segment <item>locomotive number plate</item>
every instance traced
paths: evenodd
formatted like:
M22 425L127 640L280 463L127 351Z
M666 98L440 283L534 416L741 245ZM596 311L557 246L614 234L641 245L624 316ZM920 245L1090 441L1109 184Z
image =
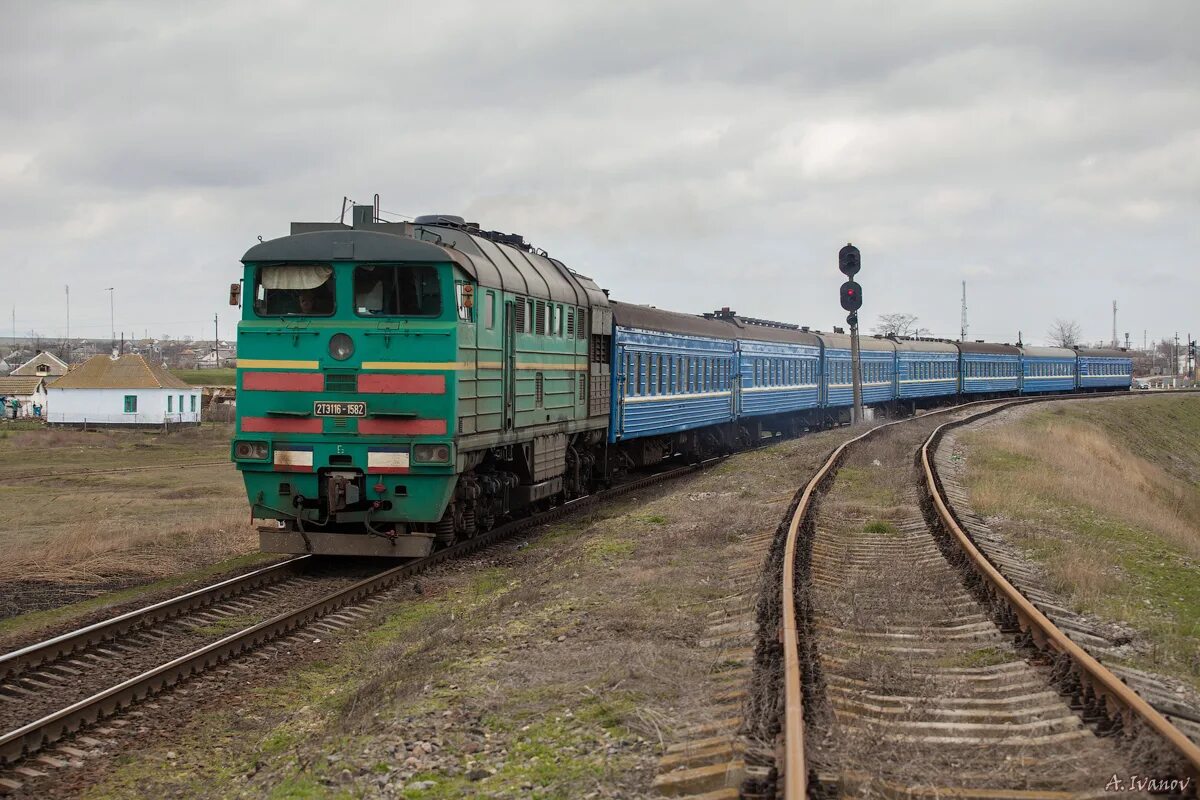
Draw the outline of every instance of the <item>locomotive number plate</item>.
M316 401L314 405L314 416L352 417L366 417L367 407L366 402L338 402Z

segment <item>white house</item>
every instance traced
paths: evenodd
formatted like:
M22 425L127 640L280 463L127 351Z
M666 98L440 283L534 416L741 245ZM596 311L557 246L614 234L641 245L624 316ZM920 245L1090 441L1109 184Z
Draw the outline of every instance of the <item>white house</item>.
M140 355L132 354L117 358L98 354L48 385L48 420L51 424L98 426L138 425L150 426L199 424L201 417L201 393L199 387L190 386L161 367L150 363Z
M0 402L2 414L5 418L21 417L34 417L35 406L40 408L43 419L46 415L47 401L46 377L36 376L8 376L0 377ZM16 408L12 405L16 400Z
M32 358L12 370L11 375L16 376L34 376L53 377L65 375L69 370L69 366L61 359L49 352L43 351L38 353Z

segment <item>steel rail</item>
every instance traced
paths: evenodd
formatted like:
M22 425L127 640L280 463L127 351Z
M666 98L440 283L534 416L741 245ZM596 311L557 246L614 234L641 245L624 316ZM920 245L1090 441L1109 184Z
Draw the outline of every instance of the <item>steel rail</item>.
M696 471L722 459L716 458L655 474L568 502L540 514L514 521L421 559L408 562L329 594L293 611L287 612L211 643L35 721L0 736L0 763L11 763L140 699L154 694L194 674L198 674L235 656L298 629L318 619L388 588L399 581L449 559L469 554L522 531L636 490Z
M1169 744L1188 768L1193 779L1200 780L1200 748L1150 704L1113 673L1065 634L1014 586L1005 577L977 547L959 523L946 496L930 453L937 447L946 431L978 420L1003 409L999 408L974 415L967 419L944 423L936 428L921 447L921 463L927 488L940 521L969 559L976 572L992 586L1016 617L1022 630L1029 634L1039 649L1068 657L1074 664L1081 682L1097 696L1103 699L1110 715L1120 712L1125 723L1136 717Z
M302 555L241 575L77 629L13 651L0 656L0 681L15 674L70 654L83 648L111 640L136 628L165 620L189 611L204 607L259 587L277 582L306 568L312 556Z

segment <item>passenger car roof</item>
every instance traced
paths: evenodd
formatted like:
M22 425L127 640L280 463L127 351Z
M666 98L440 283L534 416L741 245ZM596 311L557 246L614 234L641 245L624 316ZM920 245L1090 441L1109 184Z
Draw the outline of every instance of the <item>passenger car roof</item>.
M880 337L860 335L860 349L871 351L895 351L895 344L892 340ZM849 334L829 333L818 333L817 335L827 348L850 349L851 345L851 338Z
M1006 355L1016 356L1020 354L1020 350L1015 346L1007 344L1000 344L981 342L958 342L954 344L963 353Z
M1103 357L1132 359L1131 354L1127 351L1111 349L1112 348L1084 348L1080 347L1075 349L1078 354L1082 356L1093 357Z
M609 300L616 325L627 328L658 331L728 340L734 339L735 328L724 322L696 315L692 315L655 308L650 306L627 303Z
M737 340L781 343L821 347L821 342L818 336L812 332L790 327L783 327L771 324L765 324L735 315L711 317L705 314L705 318L724 323L731 329L730 335Z
M952 343L947 341L921 340L902 339L894 339L897 351L910 352L929 352L958 353L958 348Z
M1022 346L1022 353L1027 356L1046 358L1075 358L1076 352L1070 348L1048 347Z

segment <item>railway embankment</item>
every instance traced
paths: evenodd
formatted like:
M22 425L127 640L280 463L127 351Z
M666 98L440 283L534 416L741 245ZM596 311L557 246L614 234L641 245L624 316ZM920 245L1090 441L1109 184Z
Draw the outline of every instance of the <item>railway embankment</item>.
M809 474L849 431L832 431L735 456L704 472L644 491L422 574L404 592L348 627L307 631L175 689L89 738L98 743L73 768L28 781L28 789L45 796L82 794L87 797L312 795L425 798L470 796L653 797L662 759L683 731L724 723L741 701L728 695L740 645L733 634L713 634L713 616L733 604L751 608L768 536Z
M1075 630L1076 639L1102 656L1105 663L1150 686L1159 698L1200 722L1200 524L1200 396L1146 397L1017 407L950 436L942 443L942 475L961 493L956 502L976 536L1026 582L1039 601Z

